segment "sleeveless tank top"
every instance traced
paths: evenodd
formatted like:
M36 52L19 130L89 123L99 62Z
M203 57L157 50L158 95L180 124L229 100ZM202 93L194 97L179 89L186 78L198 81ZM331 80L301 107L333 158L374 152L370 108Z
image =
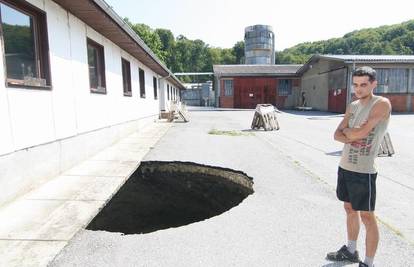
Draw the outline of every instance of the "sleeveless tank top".
M370 173L372 174L377 172L375 165L375 158L377 157L380 145L386 133L390 117L389 117L379 122L371 131L367 137L361 140L361 143L364 144L361 148L350 144L345 144L342 153L341 160L339 166L346 170L362 173ZM374 95L370 101L363 106L358 99L350 104L350 111L349 128L357 128L367 121L372 108L382 97Z

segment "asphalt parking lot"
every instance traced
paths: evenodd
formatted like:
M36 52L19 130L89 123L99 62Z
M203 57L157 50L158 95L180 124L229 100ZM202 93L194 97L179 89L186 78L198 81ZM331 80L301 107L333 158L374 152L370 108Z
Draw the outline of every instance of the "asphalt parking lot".
M341 204L335 197L336 173L342 146L333 140L333 133L342 117L333 113L287 111L277 115L281 127L280 131L250 131L250 125L255 111L194 109L190 111L191 121L187 123L176 123L146 156L145 161L186 161L243 171L254 179L254 193L237 206L222 214L205 220L176 228L171 228L146 234L127 235L102 231L81 230L50 266L345 266L339 263L332 263L324 259L327 252L338 249L346 240L345 216ZM377 181L377 215L380 221L380 243L375 262L376 266L414 266L414 213L410 207L414 201L414 157L412 152L414 148L414 114L395 114L392 118L389 131L396 153L391 157L382 157L377 160L379 175ZM362 230L357 244L360 255L364 256L364 235Z

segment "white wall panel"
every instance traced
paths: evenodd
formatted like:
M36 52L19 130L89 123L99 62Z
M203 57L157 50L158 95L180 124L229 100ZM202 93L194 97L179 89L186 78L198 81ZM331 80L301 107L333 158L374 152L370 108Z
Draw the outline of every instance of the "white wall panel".
M52 92L45 90L35 90L11 88L8 90L10 110L10 118L12 126L12 131L15 142L15 150L17 150L37 145L55 140L54 121L52 103Z
M50 63L52 71L53 100L54 122L55 130L57 139L61 139L67 137L75 135L76 133L75 98L73 69L72 62L71 33L68 27L69 23L68 18L68 13L53 2L46 1L46 9L48 16L48 31L51 38L49 38L50 59Z
M9 111L8 96L7 91L5 87L5 82L0 82L0 156L1 155L12 152L14 147L12 136L10 121ZM4 68L4 58L2 55L0 58L0 81L2 81L5 79L4 74L5 73ZM4 51L2 46L2 42L0 42L0 51Z

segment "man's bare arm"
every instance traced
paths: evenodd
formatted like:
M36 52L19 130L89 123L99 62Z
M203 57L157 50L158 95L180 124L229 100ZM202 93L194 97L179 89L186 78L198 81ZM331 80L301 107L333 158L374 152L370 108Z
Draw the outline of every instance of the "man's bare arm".
M388 99L384 98L374 105L371 111L367 121L359 128L347 128L343 129L343 133L349 140L354 141L362 139L367 137L371 131L378 123L384 119L388 118L391 111L391 105Z
M338 126L334 134L334 139L337 141L344 143L349 143L352 141L344 135L343 130L349 127L349 123L350 113L349 107L348 107L344 116L344 117Z

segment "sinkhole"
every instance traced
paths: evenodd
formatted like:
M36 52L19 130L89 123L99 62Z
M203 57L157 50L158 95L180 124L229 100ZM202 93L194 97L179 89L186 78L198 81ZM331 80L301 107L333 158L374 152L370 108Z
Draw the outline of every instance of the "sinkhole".
M88 230L99 230L129 234L151 233L158 230L181 226L204 220L223 213L236 206L248 196L253 193L253 179L242 172L224 168L209 166L188 162L175 162L147 161L141 163L139 167L107 204L91 222L87 227Z

